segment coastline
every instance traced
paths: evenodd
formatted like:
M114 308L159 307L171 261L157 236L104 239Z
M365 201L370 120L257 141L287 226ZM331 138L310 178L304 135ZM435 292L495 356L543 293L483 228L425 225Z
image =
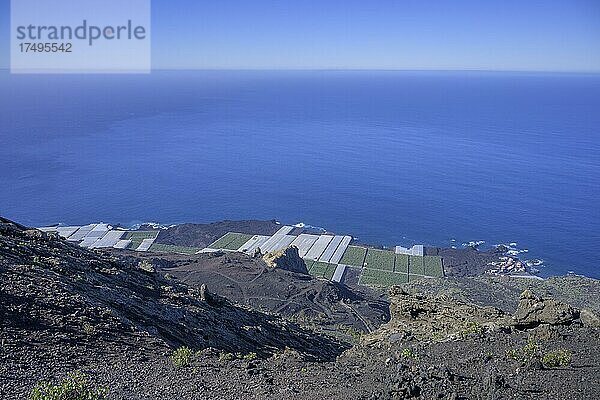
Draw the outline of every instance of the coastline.
M463 243L463 248L433 246L423 245L423 256L442 257L444 276L451 277L483 276L487 275L542 279L538 274L539 270L533 267L534 263L519 258L520 251L515 250L515 243L494 246L488 249L481 250L482 241ZM193 253L184 249L204 249L221 237L229 232L235 232L248 235L273 235L284 225L273 218L272 220L227 220L202 224L193 223L173 224L163 224L155 222L142 223L129 227L119 224L114 225L102 224L117 229L128 229L128 231L156 232L155 241L157 249L177 251ZM290 235L310 234L325 235L334 235L338 234L325 228L298 223L291 225ZM364 247L368 249L390 251L390 247L365 243L353 237L351 245ZM57 228L64 227L60 224L52 225ZM52 228L42 228L47 230Z

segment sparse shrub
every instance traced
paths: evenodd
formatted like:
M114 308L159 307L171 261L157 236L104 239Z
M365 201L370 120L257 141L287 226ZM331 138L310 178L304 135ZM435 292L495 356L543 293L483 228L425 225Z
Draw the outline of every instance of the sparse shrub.
M401 357L409 359L416 359L417 357L417 356L413 349L409 348L404 348L401 352Z
M514 349L507 351L507 356L512 359L521 363L522 364L526 364L530 362L539 357L539 347L533 339L529 339L526 345L518 349Z
M92 388L89 383L87 375L80 372L72 372L62 381L56 385L45 382L38 383L33 389L30 396L31 400L103 400L107 398L108 388Z
M188 347L184 346L178 348L174 350L171 356L174 365L179 368L188 366L192 360L193 351Z
M143 260L138 263L138 268L146 272L151 273L155 273L156 271L155 267L154 266L151 261L145 260Z
M560 350L550 351L544 354L542 358L542 363L545 367L550 368L565 367L571 364L572 358L571 352L563 349L558 349Z
M219 356L219 361L223 361L244 360L249 361L256 360L258 357L257 353L253 352L247 353L248 354L243 354L239 352L237 353L221 352Z
M91 336L94 332L95 331L94 326L90 323L86 321L87 322L84 322L82 327L84 332L87 336Z
M443 341L448 337L441 332L441 331L436 331L432 333L431 336L432 341L437 342L441 342Z
M221 361L231 361L235 359L236 357L233 353L223 352L221 354L220 352L219 359Z
M356 340L360 340L363 334L362 332L357 330L353 327L352 326L340 325L338 328L338 330L347 335L352 337L352 338Z
M485 332L485 327L480 324L476 322L468 322L466 326L460 333L463 337L474 334L479 336L484 334Z

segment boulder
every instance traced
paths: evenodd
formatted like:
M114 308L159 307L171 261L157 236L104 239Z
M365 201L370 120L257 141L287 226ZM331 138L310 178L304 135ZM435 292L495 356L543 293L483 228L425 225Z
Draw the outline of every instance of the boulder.
M291 246L283 250L265 254L262 258L270 268L278 268L289 271L304 274L309 274L304 260L299 255L298 248L294 246Z
M580 319L583 325L588 327L595 328L600 328L600 316L589 309L584 308L580 312Z
M47 238L47 234L46 233L36 229L28 229L30 230L25 230L24 233L27 237L34 239L45 239Z
M148 273L154 273L156 272L156 268L154 267L153 263L147 260L143 260L138 263L138 268Z
M518 329L529 329L534 328L543 324L554 325L569 325L575 320L579 318L579 310L567 304L551 299L546 299L536 296L529 290L525 290L521 295L517 309L513 317L513 325Z
M473 334L480 335L489 331L504 330L509 326L510 320L501 310L491 307L482 307L453 299L443 295L431 296L408 293L399 286L390 288L390 306L391 320L372 335L366 338L365 342L387 340L391 342L401 341L412 337L422 340L432 340L439 341Z

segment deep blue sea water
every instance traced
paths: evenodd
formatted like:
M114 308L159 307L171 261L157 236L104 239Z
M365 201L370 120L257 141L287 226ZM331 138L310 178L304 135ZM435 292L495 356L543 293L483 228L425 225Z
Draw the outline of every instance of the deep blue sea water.
M303 222L358 236L364 242L389 245L417 243L456 245L473 240L484 240L489 244L516 242L530 252L522 256L545 259L544 275L572 272L600 278L600 75L445 72L176 72L125 76L12 75L0 71L0 214L25 224L40 225L57 223L82 224L94 221L129 224L145 221L168 223L213 221L222 219L275 218L287 223Z

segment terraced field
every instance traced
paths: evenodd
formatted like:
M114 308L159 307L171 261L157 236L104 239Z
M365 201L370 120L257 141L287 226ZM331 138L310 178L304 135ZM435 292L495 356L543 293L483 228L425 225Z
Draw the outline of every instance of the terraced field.
M409 262L409 256L405 254L396 254L395 259L395 267L394 271L406 274L408 274Z
M393 272L394 268L395 253L390 251L381 250L373 249L368 249L365 261L365 268L373 269L386 270Z
M131 240L131 244L128 247L128 249L137 249L144 239L155 239L158 235L159 231L131 231L126 234L122 239Z
M423 256L411 256L413 255L409 256L409 272L412 276L412 274L421 275L425 275L424 264L424 260Z
M201 248L189 247L153 243L148 251L155 252L166 253L181 254L185 254L190 255L195 254L202 249Z
M399 273L395 273L390 271L378 270L365 268L362 272L360 279L359 284L368 286L377 287L389 287L395 285L403 284L408 282L408 275Z
M442 258L437 256L424 256L424 275L435 277L443 277L444 275L442 262Z
M354 246L348 246L339 264L343 264L358 267L362 267L367 251L367 249L365 248Z

